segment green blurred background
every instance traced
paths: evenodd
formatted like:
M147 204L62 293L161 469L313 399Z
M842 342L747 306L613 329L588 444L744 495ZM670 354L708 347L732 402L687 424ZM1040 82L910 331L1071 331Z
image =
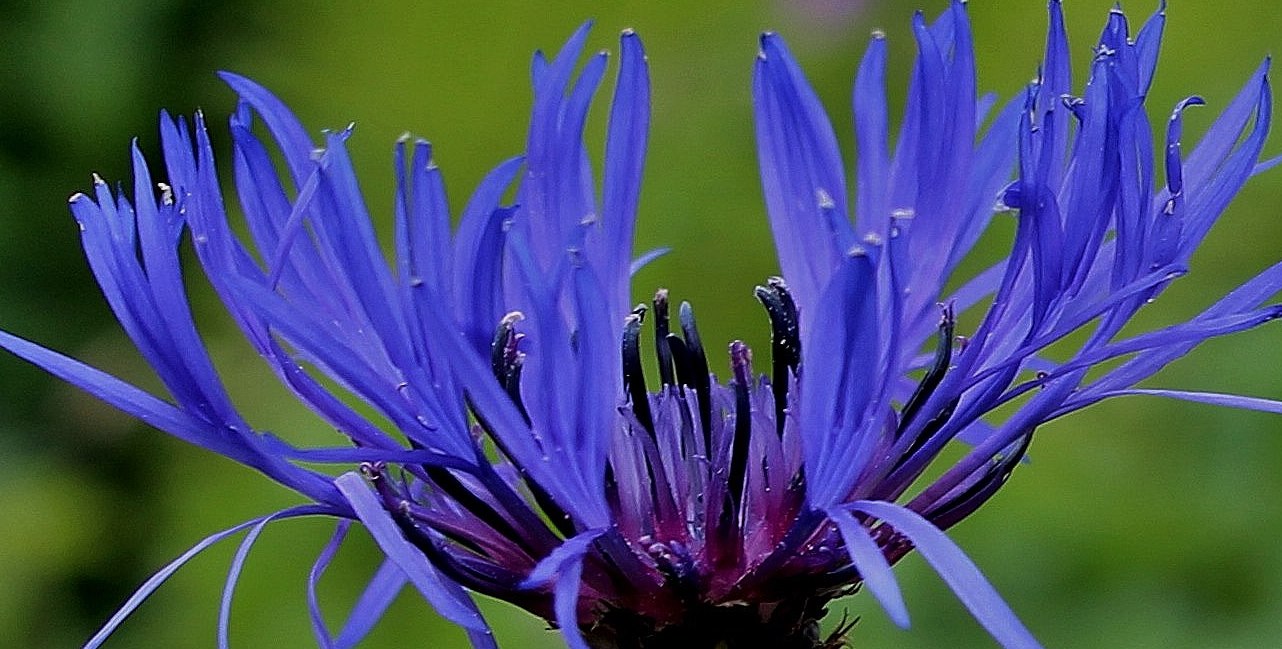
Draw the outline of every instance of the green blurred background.
M155 111L206 109L220 147L227 143L221 126L235 99L212 73L221 68L248 74L282 95L312 130L358 123L351 146L380 226L389 225L391 142L404 131L430 138L459 207L486 168L521 148L529 99L528 56L536 47L555 49L582 19L597 19L592 48L614 48L617 29L634 26L646 40L654 83L653 127L638 246L673 245L674 251L637 277L638 296L662 285L696 304L707 342L742 338L763 349L768 326L750 294L754 283L777 271L758 191L748 89L758 30L783 32L828 105L848 155L851 149L849 87L869 30L882 27L890 36L892 104L900 107L911 58L908 18L917 5L935 15L946 3L739 2L590 4L585 2L398 3L118 2L29 1L0 4L0 325L151 387L156 384L113 322L82 260L65 197L90 187L89 172L127 182L129 138L156 154ZM1277 647L1282 621L1282 418L1141 398L1111 403L1045 427L1033 447L1033 459L987 507L953 533L1047 647ZM61 647L80 645L146 576L210 532L297 502L294 496L250 471L140 425L8 356L0 356L0 646ZM1212 105L1188 114L1191 142L1266 53L1282 51L1282 22L1271 2L1174 2L1149 113L1159 126L1175 101L1197 91ZM320 521L295 521L269 527L248 563L231 620L236 647L311 646L304 596L306 570L333 527ZM1184 318L1282 255L1282 169L1253 180L1197 255L1193 271L1144 315L1150 325ZM206 552L162 589L118 632L110 647L212 647L222 581L235 543ZM910 633L895 630L867 597L857 596L833 606L864 618L855 633L856 647L983 647L992 642L915 555L898 568L915 624ZM1161 385L1282 397L1282 326L1208 344L1161 375ZM1043 2L972 1L982 89L1010 97L1036 70L1046 25ZM238 403L258 426L275 431L316 426L271 380L230 326L203 279L191 282L204 333ZM462 647L462 634L437 620L421 598L406 591L364 647ZM356 533L320 590L332 624L337 627L377 560L370 541ZM559 647L540 621L492 602L485 606L505 647ZM1078 82L1110 1L1067 2ZM1129 4L1137 25L1153 7L1146 2ZM1266 152L1282 153L1282 137L1273 136Z

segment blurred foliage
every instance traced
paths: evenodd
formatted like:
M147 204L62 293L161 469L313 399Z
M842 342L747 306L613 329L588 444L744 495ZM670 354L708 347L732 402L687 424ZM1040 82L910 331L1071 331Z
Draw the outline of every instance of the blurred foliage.
M405 130L431 139L459 206L486 168L521 148L528 105L528 56L536 47L555 49L581 20L597 19L592 47L613 48L616 30L634 26L646 40L654 82L654 123L637 246L673 245L675 251L637 276L639 298L661 285L697 306L707 342L743 338L763 350L768 330L750 288L776 270L757 183L748 88L756 32L767 27L784 32L826 103L850 154L849 88L869 30L882 26L891 38L891 103L901 105L911 60L910 3L784 2L622 3L532 2L453 3L197 2L32 0L0 4L0 325L147 385L156 385L112 320L80 257L76 229L64 208L67 194L90 186L89 171L128 183L127 144L134 135L158 163L155 111L207 109L219 147L227 144L219 126L235 100L212 73L225 68L249 75L277 91L312 129L359 124L351 146L374 212L390 223L391 143ZM1282 631L1282 511L1282 423L1277 418L1153 400L1112 402L1042 429L1032 459L996 500L953 534L1048 647L1274 647ZM240 467L141 426L8 356L0 359L0 584L0 634L10 646L59 647L80 644L150 573L208 533L295 502L294 496ZM1276 9L1268 3L1230 0L1214 3L1175 2L1149 109L1155 124L1185 94L1201 93L1211 106L1189 113L1189 141L1196 138L1264 55L1282 45ZM310 646L304 591L307 568L333 526L306 520L276 524L265 533L241 580L231 622L237 647ZM1144 315L1154 325L1188 315L1282 255L1282 169L1253 180L1195 258L1193 271ZM212 645L221 584L235 544L230 542L197 559L145 604L108 647L204 647ZM988 646L992 643L927 567L913 556L898 568L915 622L912 632L895 631L868 597L856 596L833 607L864 618L854 636L858 647ZM970 3L979 51L981 89L1010 96L1035 74L1046 23L1041 2L987 0ZM1278 360L1282 331L1277 326L1207 345L1160 376L1164 385L1282 397ZM206 336L238 402L261 428L283 431L316 426L270 379L232 329L203 280L191 281ZM437 620L420 597L405 593L364 647L462 646L462 634ZM378 560L371 542L356 533L321 586L331 625L339 624ZM558 646L541 622L499 604L486 604L501 642L508 647ZM1078 0L1067 8L1079 82L1110 1ZM1128 5L1137 24L1152 7ZM921 1L930 15L944 8L942 0ZM1276 134L1266 151L1282 151Z

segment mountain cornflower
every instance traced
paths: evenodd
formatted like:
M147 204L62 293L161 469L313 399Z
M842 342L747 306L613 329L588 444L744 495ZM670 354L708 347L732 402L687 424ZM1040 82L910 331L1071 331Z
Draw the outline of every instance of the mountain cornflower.
M311 137L279 99L243 76L222 75L241 100L231 119L231 173L248 234L240 238L230 223L204 117L161 119L165 183L159 183L135 145L133 197L96 178L93 193L70 198L90 266L122 326L168 390L168 400L11 334L0 334L0 346L161 430L250 466L310 501L211 535L151 578L87 644L95 648L165 579L204 548L247 529L223 592L218 638L226 646L229 605L245 556L268 523L298 516L332 516L338 525L307 579L310 609L319 645L345 648L358 642L407 583L482 648L496 644L470 593L503 599L551 622L571 647L836 647L847 629L822 638L817 627L830 601L863 586L902 627L910 620L890 566L911 551L919 552L1002 647L1036 647L1035 639L944 531L986 503L1017 468L1041 424L1109 397L1146 394L1280 413L1282 404L1261 398L1134 387L1206 339L1255 327L1282 314L1264 303L1282 288L1282 264L1273 265L1186 321L1139 333L1124 329L1138 311L1186 272L1191 254L1247 178L1278 161L1259 162L1272 113L1266 60L1187 157L1181 148L1182 115L1201 98L1179 102L1164 127L1165 149L1155 153L1145 106L1165 19L1161 9L1133 37L1120 10L1109 14L1081 94L1074 95L1060 3L1052 0L1046 50L1038 80L1004 105L976 94L974 51L965 7L957 1L932 24L918 14L912 25L918 53L893 154L884 84L887 45L875 34L859 68L853 97L858 155L852 201L833 127L780 35L763 34L751 89L762 181L782 274L755 288L773 333L767 374L759 375L746 345L732 342L725 382L715 376L690 304L673 304L665 290L633 307L629 276L657 253L633 258L632 245L649 119L648 67L638 35L624 31L599 189L582 139L586 115L608 65L604 52L577 67L589 28L580 28L554 57L534 56L534 106L524 155L503 161L480 182L460 215L451 215L429 143L407 139L396 144L392 263L386 263L345 147L351 128ZM211 284L243 333L285 386L337 431L331 447L297 448L246 421L232 404L197 333L181 276L178 243L188 237ZM354 523L364 526L387 557L337 635L324 621L315 587ZM954 277L959 264L1002 211L1018 221L1009 255L972 277ZM922 476L954 440L972 446L960 459ZM643 357L652 354L658 376L645 378Z

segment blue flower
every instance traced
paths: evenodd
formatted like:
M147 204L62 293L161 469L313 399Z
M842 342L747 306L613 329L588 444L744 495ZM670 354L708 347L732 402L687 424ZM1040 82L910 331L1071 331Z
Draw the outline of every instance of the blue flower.
M752 82L762 186L783 274L755 288L773 330L769 376L757 375L747 346L731 343L728 382L713 376L691 306L658 291L648 305L631 306L630 275L662 251L632 257L633 237L649 121L649 81L640 39L623 32L599 192L583 139L586 115L608 65L604 52L579 67L586 25L553 58L534 57L534 107L524 155L501 162L477 187L461 214L452 216L429 143L407 139L397 143L393 263L386 263L346 150L351 127L313 140L280 100L243 76L223 75L241 100L230 121L234 184L248 236L232 228L204 119L161 118L166 183L158 183L135 145L133 198L95 178L94 194L70 198L89 263L116 317L169 391L167 400L16 336L0 332L0 346L160 429L252 467L309 501L209 536L151 578L87 644L95 648L169 575L211 544L247 529L223 594L218 637L225 647L229 604L245 555L270 522L298 516L332 516L338 525L308 578L309 602L319 645L344 648L358 642L407 583L481 647L496 646L470 592L506 600L555 624L571 647L743 646L836 647L847 629L820 639L817 626L831 600L864 585L897 624L909 621L891 565L916 549L1003 647L1037 647L1035 639L944 531L984 505L1019 466L1040 424L1109 397L1147 394L1278 413L1282 404L1261 398L1134 387L1204 340L1257 326L1282 315L1265 301L1282 289L1282 263L1272 266L1188 320L1139 334L1126 327L1136 313L1186 271L1191 254L1247 178L1279 161L1259 161L1272 114L1266 60L1187 157L1181 149L1181 116L1201 98L1180 101L1166 125L1161 179L1144 106L1165 21L1161 9L1132 37L1121 11L1110 13L1081 96L1074 96L1060 4L1052 0L1046 51L1038 80L1004 106L977 94L971 29L961 1L930 25L918 13L912 25L919 52L893 154L884 84L887 46L875 35L854 82L857 161L853 205L833 127L780 36L763 34ZM196 330L179 264L178 243L186 236L228 312L283 384L338 432L332 448L298 448L246 422L231 402ZM324 623L314 589L354 522L364 526L387 557L337 636ZM1003 211L1018 221L1010 254L974 277L955 277L959 264ZM960 460L924 475L954 440L972 445ZM658 381L646 380L642 336L647 318ZM323 464L357 469L334 476Z

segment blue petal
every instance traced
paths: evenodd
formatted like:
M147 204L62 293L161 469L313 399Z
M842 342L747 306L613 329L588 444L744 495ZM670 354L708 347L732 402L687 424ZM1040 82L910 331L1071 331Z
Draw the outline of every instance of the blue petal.
M162 321L150 325L154 329L164 327L172 339L170 353L177 357L200 405L212 412L217 420L233 424L242 423L223 387L196 329L186 296L177 249L178 239L182 231L182 221L171 203L157 206L153 193L151 178L145 161L135 142L133 150L138 241L150 294ZM132 258L133 249L121 251L128 259ZM144 299L142 295L135 295L134 299ZM171 383L176 379L168 377L167 382Z
M71 199L71 209L81 227L86 257L102 290L123 328L160 377L179 404L200 418L240 428L242 423L223 392L194 327L183 291L175 247L176 239L172 223L156 223L161 219L152 196L144 197L142 213L150 223L140 228L132 208L123 198L117 202L103 181L96 180L97 204L80 194ZM145 167L135 149L135 163L139 183L151 183ZM140 247L145 256L146 271L136 255ZM139 231L147 235L140 244L138 237ZM172 217L172 208L166 207L166 217Z
M196 555L218 542L243 530L260 524L268 519L281 520L294 517L329 514L329 510L318 506L301 506L280 511L265 517L250 520L206 537L157 572L140 586L121 607L111 617L97 633L86 642L83 649L95 649L101 645L137 607L171 576Z
M1157 61L1166 18L1165 10L1166 4L1165 0L1160 0L1158 8L1141 29L1135 40L1135 47L1138 56L1140 75L1139 91L1143 94L1147 94L1151 85Z
M269 254L278 249L281 230L291 211L291 206L267 150L252 134L251 125L234 116L229 120L233 146L233 170L237 195L251 235L260 255ZM292 262L288 267L276 272L287 277L286 281L291 288L297 290L302 287ZM299 245L291 253L305 247Z
M475 406L479 418L483 419L499 438L501 445L511 456L514 463L521 467L550 494L563 509L578 521L590 516L602 516L603 512L589 512L589 508L596 506L571 497L578 494L577 488L568 482L563 469L555 466L535 441L528 426L516 406L495 380L488 363L466 341L456 327L442 318L440 313L430 312L428 316L428 332L441 346L441 353L452 360L452 367L460 387Z
M846 204L844 172L834 132L817 97L779 36L767 32L761 39L763 50L754 65L753 96L758 155L765 201L782 272L788 281L798 307L803 329L807 329L822 290L839 264L846 247L841 241L855 239Z
M1224 162L1214 175L1204 185L1196 186L1191 181L1191 169L1186 180L1190 221L1181 240L1181 253L1190 256L1193 250L1250 176L1258 161L1270 128L1272 113L1272 95L1267 75L1259 83L1254 123L1251 132Z
M1005 649L1041 649L1038 643L975 565L954 543L949 537L914 511L886 502L862 500L849 504L850 509L861 511L884 521L910 540L918 551L955 593L960 601Z
M1277 166L1282 163L1282 155L1280 155L1258 163L1252 170L1252 176L1265 172Z
M253 107L263 119L271 133L280 144L282 152L297 186L301 186L305 178L309 175L313 165L311 158L313 144L305 129L286 105L268 90L249 79L233 73L224 71L218 74L240 96L242 100Z
M1103 394L1127 388L1152 375L1167 364L1189 352L1201 340L1193 340L1153 348L1143 351L1119 367L1107 373L1088 386L1082 389L1072 403L1074 407L1083 407L1104 398ZM1278 263L1262 272L1227 295L1198 316L1194 321L1205 321L1219 319L1232 314L1240 314L1254 309L1282 289L1282 263Z
M371 366L350 346L330 335L334 327L314 319L312 314L292 308L281 297L262 286L247 282L237 287L239 304L252 309L287 340L320 365L332 376L342 382L356 395L375 406L395 423L402 433L424 444L462 458L471 458L474 445L467 429L449 426L439 417L431 424L435 427L430 429L413 407L426 404L408 402L399 391L400 381L396 375Z
M992 196L980 196L975 190L990 184L995 178L975 175L990 171L978 166L975 148L977 101L974 53L970 26L963 2L957 1L929 29L920 15L914 16L913 26L918 55L893 166L891 208L898 214L912 214L898 222L908 244L913 262L903 265L904 312L913 316L934 308L950 272L965 251L958 244L970 245L961 233L971 229L973 220L985 220L991 212ZM996 169L996 177L1006 180L1007 168Z
M877 599L894 623L903 628L909 628L909 615L897 582L890 565L883 553L862 523L855 520L847 508L839 507L828 509L828 516L839 528L847 550L863 582Z
M589 160L584 142L584 131L591 102L601 82L609 59L605 52L600 52L590 58L583 68L561 110L556 158L557 174L554 187L558 194L555 198L559 213L557 217L567 229L582 230L576 227L600 218L596 213L594 190Z
M579 534L567 540L539 562L520 586L525 589L538 588L554 581L554 606L557 623L568 646L574 649L589 649L579 628L577 606L581 584L582 562L592 543L607 530L593 529Z
M672 251L670 247L658 247L650 250L642 254L633 260L630 265L628 271L628 276L631 277L652 262Z
M565 150L561 121L567 109L565 95L569 86L575 64L581 53L591 26L590 22L581 26L565 44L555 58L537 78L526 151L527 170L519 194L524 216L519 222L519 227L528 228L529 238L538 248L534 254L544 265L562 250L567 243L569 229L576 226L585 214L573 214L570 204L562 213L560 200L583 187L577 175L583 170L577 161L572 164L566 159L581 155L582 146L579 140L571 138L574 146L569 150ZM595 73L598 80L605 64L603 59L593 64L600 69ZM595 88L595 82L578 87L586 90L589 85Z
M358 517L387 557L396 564L409 580L443 617L469 630L489 635L489 629L476 606L461 586L441 576L422 553L406 540L391 517L358 473L348 472L335 479L335 484L350 504Z
M370 448L366 447L346 448L297 448L270 434L264 433L261 440L263 448L273 454L284 458L323 464L357 464L367 462L383 462L401 464L419 464L463 470L475 470L475 464L468 459L444 454L430 450L408 450L400 448Z
M1017 141L1020 133L1019 124L1024 102L1023 98L1017 96L1008 101L992 123L974 152L970 186L967 201L968 205L963 225L951 242L945 272L952 272L984 233L996 211L993 199L1007 183L1018 152ZM923 298L918 312L927 319L928 331L932 331L936 304Z
M1235 97L1206 131L1197 145L1185 160L1186 174L1186 184L1192 187L1199 187L1219 170L1225 159L1241 139L1251 114L1256 111L1263 86L1267 81L1267 76L1270 66L1270 60L1266 59L1257 68Z
M1133 388L1131 389L1119 390L1104 394L1103 397L1122 396L1157 396L1213 405L1234 408L1277 414L1282 414L1282 401L1270 399L1231 394L1174 390Z
M800 427L806 442L804 447L807 476L807 496L814 507L826 507L841 500L864 468L862 453L871 448L870 440L876 434L865 426L864 412L872 394L876 394L880 372L876 364L879 351L876 289L873 266L866 254L848 256L826 289L813 317L815 322L802 346L801 375L804 381L799 413Z
M351 521L343 519L339 521L331 538L318 556L309 573L307 584L307 594L308 608L313 628L313 632L319 646L323 649L335 649L334 641L326 625L320 607L318 596L316 591L317 585L340 548L351 525Z
M251 455L238 440L223 434L208 423L195 418L190 414L122 380L63 355L7 333L0 331L0 346L14 354L103 401L151 425L185 441L248 464Z
M1153 184L1154 156L1149 122L1141 105L1136 105L1122 115L1119 124L1119 156L1120 168L1118 206L1115 226L1114 261L1111 284L1114 289L1135 279L1145 268L1144 263L1149 260L1148 244L1151 197Z
M356 179L355 171L345 146L346 133L329 133L326 138L326 154L329 164L320 167L322 182L318 197L319 209L312 212L311 225L323 244L333 252L337 262L338 280L351 283L352 292L376 334L377 339L397 368L409 374L418 366L410 347L405 313L399 308L400 302L394 298L393 282Z
M1048 182L1051 187L1059 187L1063 178L1065 157L1069 140L1069 111L1058 105L1071 90L1071 65L1068 40L1063 15L1061 0L1052 0L1048 5L1049 18L1044 60L1042 64L1037 111L1039 115L1046 115L1055 134L1046 145L1051 148L1050 158L1054 164Z
M451 219L444 181L440 170L435 163L430 145L422 141L415 143L408 188L402 180L399 194L404 194L408 189L410 197L404 217L405 234L398 244L398 261L406 264L410 274L401 278L403 282L421 281L434 284L447 281L451 274L452 256L450 236Z
M335 645L336 649L348 649L360 643L371 630L408 582L408 577L391 559L384 561L359 597L341 631Z
M575 334L576 355L575 362L578 367L577 438L572 448L572 459L588 494L603 493L606 459L611 436L617 429L615 424L618 413L618 395L623 392L621 359L619 354L616 323L611 321L604 289L590 268L582 267L574 270L574 302L577 319Z
M859 235L874 233L883 238L889 238L890 212L887 193L890 162L888 146L888 114L885 90L886 44L884 35L877 33L872 39L860 65L853 92L854 123L857 145L857 208L856 213Z
M568 647L572 649L590 649L583 637L582 632L578 625L577 603L581 586L582 564L581 556L563 565L554 590L554 607L556 620Z
M503 257L504 221L511 217L511 211L499 210L499 202L525 160L521 156L504 161L484 177L463 210L454 242L455 260L452 289L457 310L457 316L469 339L479 352L488 352L494 330L503 314L500 270Z
M632 243L647 147L650 115L650 80L644 48L639 37L630 28L620 35L621 60L610 115L606 142L602 191L602 207L604 227L606 234L603 254L606 259L623 260L631 257ZM606 286L609 291L623 293L611 298L626 300L629 278L635 271L631 269L625 277L619 268L615 270L612 279L618 286ZM626 301L621 306L626 308Z
M217 632L217 640L219 649L228 649L229 645L228 641L231 609L232 600L235 588L249 552L266 525L273 520L274 516L269 516L262 519L249 530L233 557L224 586L219 610Z
M1150 349L1178 346L1182 343L1201 342L1210 338L1243 331L1282 317L1282 304L1247 312L1212 318L1196 319L1093 349L1082 353L1050 372L1046 378L1054 378L1077 369L1086 368L1120 356Z

